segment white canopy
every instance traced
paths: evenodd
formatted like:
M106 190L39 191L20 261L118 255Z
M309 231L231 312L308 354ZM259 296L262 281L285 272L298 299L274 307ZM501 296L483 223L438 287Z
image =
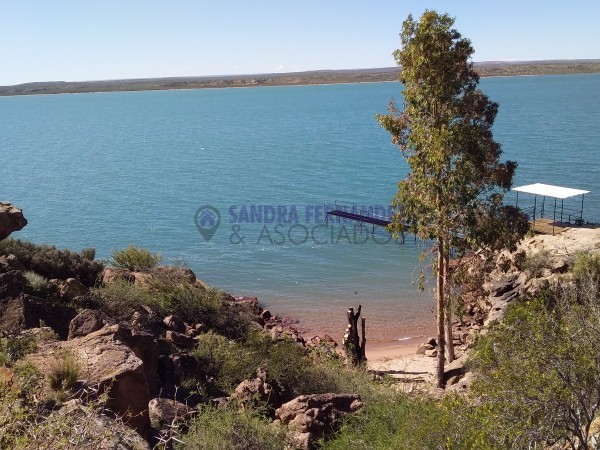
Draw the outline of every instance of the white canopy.
M575 196L589 193L591 191L570 188L539 183L513 188L512 190L531 194L551 197L560 199L564 199Z

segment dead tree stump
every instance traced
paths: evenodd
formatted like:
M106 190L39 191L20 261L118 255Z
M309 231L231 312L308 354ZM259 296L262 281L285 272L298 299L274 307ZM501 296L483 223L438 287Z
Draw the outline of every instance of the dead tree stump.
M354 308L350 307L347 311L348 323L347 328L343 340L343 344L348 361L355 365L359 365L366 361L365 346L366 348L365 317L361 318L361 331L362 336L359 336L358 321L360 317L362 305L359 305L356 313L354 312Z

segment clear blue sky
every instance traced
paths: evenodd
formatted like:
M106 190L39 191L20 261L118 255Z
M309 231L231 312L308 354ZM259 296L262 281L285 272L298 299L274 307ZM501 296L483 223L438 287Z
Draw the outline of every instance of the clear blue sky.
M456 28L474 44L474 61L600 58L600 0L594 0L478 0L427 1L407 0L380 1L324 0L161 1L147 0L0 0L0 86L33 81L65 80L70 81L127 78L261 73L332 69L368 68L394 66L392 51L398 47L402 22L410 12L417 18L426 8L448 13L456 18Z

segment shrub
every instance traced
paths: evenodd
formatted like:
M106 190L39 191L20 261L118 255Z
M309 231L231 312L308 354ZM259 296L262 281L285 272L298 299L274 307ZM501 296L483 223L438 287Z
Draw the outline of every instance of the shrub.
M176 448L190 450L280 450L284 448L286 443L286 431L284 427L274 426L269 420L262 417L254 411L248 409L242 412L232 406L218 409L207 406L201 406L190 425L187 435L182 438L182 443Z
M10 366L27 354L34 352L37 347L35 340L30 337L24 337L18 336L14 337L10 336L0 337L0 366Z
M71 352L66 351L51 363L48 379L50 388L56 391L66 391L72 388L79 378L81 371L81 365L76 356Z
M161 255L150 252L148 249L142 248L138 248L134 245L130 245L126 249L120 250L113 250L111 263L114 267L138 271L147 270L151 269L157 266L162 259Z
M86 249L82 249L81 254L82 257L90 261L93 261L95 258L96 254L96 250L93 248L84 248Z
M46 297L48 293L48 282L47 278L32 271L28 271L24 273L25 281L25 292L42 297Z
M600 254L594 254L587 252L578 252L575 256L572 267L572 271L576 282L580 284L584 282L593 285L596 289L600 289Z
M94 286L98 278L104 267L102 263L98 261L90 261L79 254L68 250L59 250L52 246L35 244L15 239L8 238L0 241L0 255L5 255L14 254L22 262L26 269L32 271L49 279L59 279L76 278L81 282L88 287Z
M103 286L92 289L92 296L93 299L91 307L98 308L110 316L120 320L125 320L130 318L134 311L143 305L152 305L153 299L149 293L129 282L122 280L117 280Z
M478 342L472 366L480 373L473 384L473 392L478 398L481 423L487 424L487 436L502 448L530 448L556 442L574 448L587 448L591 422L600 410L600 373L598 369L600 350L600 296L598 290L592 291L571 286L563 286L550 291L543 297L513 304L507 311L503 321L490 329L488 334Z
M330 441L321 443L323 449L330 450L339 450L351 448L359 450L374 449L390 449L405 450L455 448L450 446L446 447L444 437L446 429L444 411L432 401L424 399L413 399L401 394L390 392L382 394L366 405L355 415L347 416L339 433L334 436Z
M540 277L542 274L544 269L550 268L552 263L552 255L550 251L546 250L542 250L534 254L527 255L523 263L523 269L527 270L531 273L533 277Z

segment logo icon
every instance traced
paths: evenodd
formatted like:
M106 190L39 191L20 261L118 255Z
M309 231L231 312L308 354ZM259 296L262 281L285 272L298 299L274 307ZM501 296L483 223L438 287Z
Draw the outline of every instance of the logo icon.
M213 237L221 222L221 217L218 209L210 205L204 205L196 210L194 217L195 223L198 230L205 240L208 241Z

